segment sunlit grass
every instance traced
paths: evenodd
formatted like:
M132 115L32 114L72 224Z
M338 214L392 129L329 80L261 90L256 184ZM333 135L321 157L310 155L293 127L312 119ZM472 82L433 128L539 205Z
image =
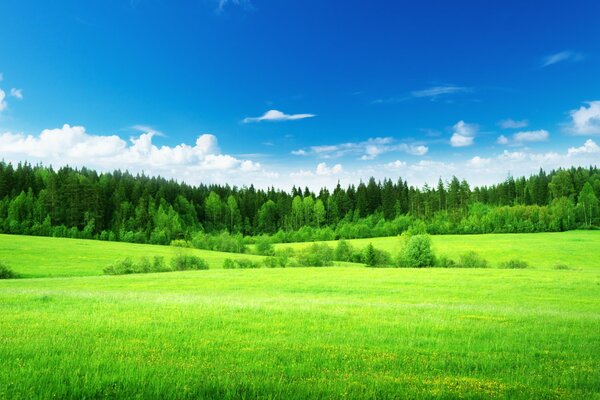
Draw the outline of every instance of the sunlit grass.
M600 380L600 273L593 271L382 269L332 267L243 270L217 270L124 276L28 279L0 282L0 398L92 398L117 396L127 398L315 398L424 398L433 396L475 398L595 398Z

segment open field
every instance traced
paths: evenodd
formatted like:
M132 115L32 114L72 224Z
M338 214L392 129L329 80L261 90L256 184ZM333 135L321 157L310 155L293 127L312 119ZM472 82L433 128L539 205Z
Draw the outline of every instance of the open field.
M593 269L600 269L600 231L569 231L554 233L466 235L439 235L431 236L433 249L437 255L445 255L455 259L467 251L476 251L490 262L494 266L501 262L516 258L526 261L534 268L551 269L557 264L564 264L572 268ZM377 248L388 251L394 255L398 253L401 242L398 237L384 237L380 238L357 239L347 241L356 247L361 249L371 243ZM276 244L276 248L292 247L298 249L309 245L311 243L292 243L290 244ZM332 242L323 242L335 247L336 241Z
M146 257L163 256L167 261L183 249L177 247L87 240L7 235L0 234L0 260L7 262L14 271L25 277L45 277L101 275L104 268L113 262L128 257L135 259ZM194 249L186 249L182 251L204 258L209 264L210 268L221 268L225 258L243 258L262 259L263 257L248 255L243 255Z
M217 270L125 276L25 279L0 282L0 398L89 398L112 397L137 398L330 398L426 398L434 396L472 398L599 398L600 366L600 271L378 269L333 267L244 270Z
M0 399L61 398L300 398L571 398L600 399L600 273L597 249L599 232L572 232L557 234L434 237L434 243L456 253L473 248L495 263L505 255L492 244L527 252L516 257L527 259L535 268L523 270L483 269L404 269L349 267L222 270L222 259L238 255L193 250L211 263L211 270L118 276L97 276L114 258L162 255L168 258L175 250L169 247L76 240L0 235L0 259L7 260L17 273L46 277L0 281ZM397 237L353 241L357 246L371 242L390 251ZM554 261L566 263L574 269L553 270Z

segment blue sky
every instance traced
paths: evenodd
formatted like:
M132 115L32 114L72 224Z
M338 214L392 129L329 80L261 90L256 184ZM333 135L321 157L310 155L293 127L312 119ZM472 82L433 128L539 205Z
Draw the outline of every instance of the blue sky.
M203 0L172 2L157 0L53 1L4 0L0 6L0 91L0 159L89 166L103 170L118 168L176 177L190 182L228 182L234 184L332 186L336 182L355 183L370 176L408 179L416 185L455 175L483 184L498 181L509 175L528 174L541 168L600 163L600 3L596 1L561 2L523 1L319 1Z

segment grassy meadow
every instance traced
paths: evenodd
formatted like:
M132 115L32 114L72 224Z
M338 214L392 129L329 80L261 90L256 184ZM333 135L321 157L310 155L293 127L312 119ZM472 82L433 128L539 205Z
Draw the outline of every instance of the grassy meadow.
M21 274L47 277L0 281L0 398L15 399L48 398L266 398L277 399L334 398L380 399L393 398L563 398L600 399L600 269L598 247L600 232L570 232L563 234L513 236L512 240L504 235L433 237L438 253L443 239L453 240L455 246L478 246L476 250L493 262L505 257L503 252L491 253L494 243L520 244L533 268L521 270L487 269L411 269L348 267L222 270L219 257L236 257L230 254L197 251L210 262L210 270L115 276L98 276L107 262L125 256L171 255L170 247L0 235L0 257ZM567 270L552 270L554 261L575 267ZM581 258L569 258L572 249L583 253ZM376 240L393 244L395 237Z
M103 269L115 261L129 257L135 260L144 257L163 256L167 261L172 257L182 251L205 259L209 264L210 268L221 268L225 258L248 258L260 260L264 257L244 254L226 253L195 249L182 249L177 247L104 241L11 235L0 234L0 259L8 262L13 270L24 277L43 277L76 276L103 275Z
M570 231L551 233L463 235L437 235L431 236L432 246L436 255L445 255L451 258L456 259L462 254L468 251L476 251L485 258L494 266L501 262L516 258L520 259L529 263L531 267L545 269L552 268L557 264L563 264L569 267L586 269L591 268L600 269L600 231ZM347 241L357 248L363 248L371 243L378 249L385 250L396 256L401 246L401 239L397 237L381 237L379 238L355 239ZM276 244L274 248L283 248L288 247L299 249L310 245L310 243L292 243L288 244ZM332 246L336 245L336 241L322 242Z

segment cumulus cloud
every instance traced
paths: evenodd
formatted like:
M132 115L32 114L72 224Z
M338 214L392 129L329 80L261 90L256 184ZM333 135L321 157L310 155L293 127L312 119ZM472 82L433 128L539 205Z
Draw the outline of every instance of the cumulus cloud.
M555 53L547 56L542 59L541 64L542 68L546 67L562 62L570 61L571 62L578 62L584 60L584 56L581 52L567 51L560 51L562 52Z
M330 168L329 168L325 162L317 164L316 173L317 175L326 176L335 175L340 174L343 170L341 164L336 164Z
M470 146L474 144L474 139L476 135L478 130L478 125L466 123L461 120L453 126L454 131L451 137L450 141L451 147L465 147Z
M568 156L573 156L585 154L596 154L600 153L600 146L597 145L593 140L589 139L583 144L585 145L578 147L572 147L568 149Z
M6 98L6 94L1 88L0 91L0 111L2 111L7 108L7 104L5 100Z
M467 162L467 166L474 168L481 168L486 166L490 164L491 160L492 159L487 158L483 158L478 156L475 156Z
M525 119L526 120L514 120L509 118L509 119L502 120L497 124L503 129L519 129L527 127L529 125L529 121Z
M529 142L538 142L547 140L549 136L549 131L543 130L529 131L516 132L513 136L514 141L518 143Z
M280 111L276 110L270 110L266 112L266 113L259 117L247 117L243 119L242 123L248 123L266 121L285 121L296 120L315 117L317 115L311 114L286 114Z
M56 129L45 129L38 136L7 132L0 134L0 157L10 161L21 161L40 162L57 166L65 165L90 167L105 171L116 169L127 169L133 172L142 172L184 179L192 183L211 179L210 173L220 173L235 174L261 171L261 163L239 159L230 155L222 154L219 148L217 138L211 134L203 134L197 137L194 145L182 144L174 146L158 146L152 142L157 131L148 131L131 138L128 142L115 135L95 135L87 133L84 127L66 125Z
M580 108L569 112L571 119L571 121L567 129L570 133L578 135L591 135L600 134L600 101L591 101L584 104L587 104L580 107Z
M350 142L332 145L312 146L306 149L300 149L290 152L294 155L305 156L312 155L321 158L337 158L347 156L356 156L361 160L372 160L383 154L393 152L403 152L411 155L420 156L425 155L428 151L428 147L424 145L409 144L403 143L396 143L394 139L390 137L378 137L376 138L370 138L365 141L357 142Z
M399 170L405 168L407 165L407 163L403 161L397 160L393 161L386 164L385 163L385 168L391 170Z
M496 141L498 144L505 145L509 143L509 139L504 135L500 135L497 139L497 141Z
M23 98L22 89L12 88L11 87L10 94L11 96L16 98L20 100L24 99Z

